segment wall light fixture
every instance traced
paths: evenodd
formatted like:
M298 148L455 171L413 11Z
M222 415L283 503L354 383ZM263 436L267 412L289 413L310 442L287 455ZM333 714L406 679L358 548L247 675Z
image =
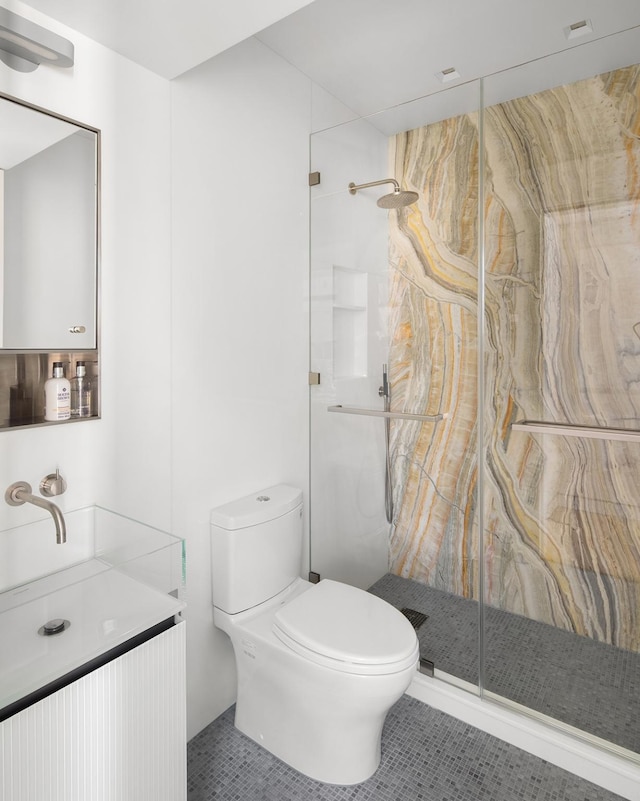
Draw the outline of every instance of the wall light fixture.
M42 63L60 67L71 67L74 63L74 46L70 41L22 17L3 8L0 8L0 59L11 68L21 72L32 72Z

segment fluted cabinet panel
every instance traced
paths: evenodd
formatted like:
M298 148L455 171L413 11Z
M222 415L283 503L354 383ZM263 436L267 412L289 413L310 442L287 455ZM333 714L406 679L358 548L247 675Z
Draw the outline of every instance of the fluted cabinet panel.
M0 727L0 800L5 801L184 801L186 796L185 629L183 622L5 721Z

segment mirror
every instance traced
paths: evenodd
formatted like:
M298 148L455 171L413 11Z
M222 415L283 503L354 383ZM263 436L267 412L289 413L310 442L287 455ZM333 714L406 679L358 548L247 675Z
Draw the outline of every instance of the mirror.
M96 348L98 201L97 183L99 131L60 118L0 95L0 350L87 350Z

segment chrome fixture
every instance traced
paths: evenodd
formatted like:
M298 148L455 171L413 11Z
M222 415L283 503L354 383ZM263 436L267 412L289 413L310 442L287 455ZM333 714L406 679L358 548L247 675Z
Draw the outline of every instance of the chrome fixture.
M52 515L56 530L56 540L57 544L62 544L66 542L66 527L63 515L60 509L52 502L36 496L32 494L32 488L30 484L24 481L18 481L8 487L5 493L5 499L8 505L17 506L29 503L46 510Z
M384 418L410 420L415 420L423 422L438 422L447 419L449 415L447 412L434 415L429 415L413 413L385 411L377 409L372 409L339 405L332 405L327 407L327 412Z
M50 636L58 634L68 629L71 625L70 620L59 618L55 618L46 623L38 629L38 634L42 636Z
M385 453L386 457L385 478L385 510L387 522L392 524L394 511L392 488L391 461L390 446L390 419L388 415L385 418ZM388 365L383 363L383 382L379 389L379 396L384 399L384 412L390 413L390 387L388 379Z
M60 67L72 67L74 63L74 46L70 41L4 8L0 8L0 60L16 71L23 72L32 72L42 63Z
M433 661L426 658L420 657L418 669L420 673L433 677L435 669Z
M365 188L392 183L394 186L394 192L381 196L377 201L377 205L382 208L389 209L395 209L410 205L418 201L419 195L415 192L401 189L398 183L395 179L391 178L357 185L351 182L348 187L350 194L355 195L357 191Z
M522 420L513 423L510 427L515 431L523 431L531 433L555 435L584 438L599 439L610 441L619 441L640 442L640 429L624 429L545 421Z
M56 472L49 474L42 479L39 486L40 492L43 495L47 497L52 497L63 494L67 488L66 480L60 475L59 469L56 469Z

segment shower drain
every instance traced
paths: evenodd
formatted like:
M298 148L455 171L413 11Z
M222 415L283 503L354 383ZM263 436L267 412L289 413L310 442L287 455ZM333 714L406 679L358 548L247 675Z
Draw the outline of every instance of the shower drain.
M399 611L407 618L414 628L417 631L429 617L425 614L420 612L409 608L403 608Z

